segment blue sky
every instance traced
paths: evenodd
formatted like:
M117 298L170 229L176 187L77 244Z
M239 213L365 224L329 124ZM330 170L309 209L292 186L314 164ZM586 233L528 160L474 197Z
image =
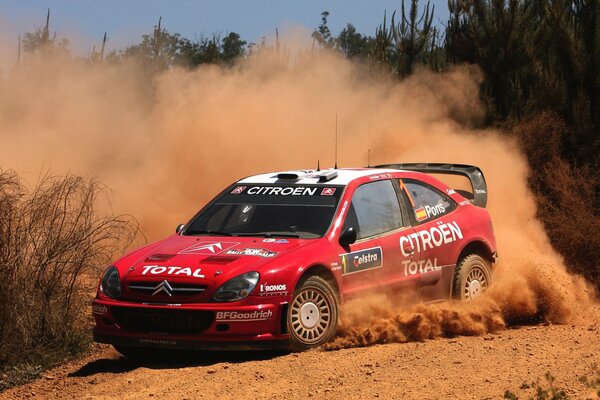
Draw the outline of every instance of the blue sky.
M109 48L122 48L139 41L141 34L149 33L162 15L164 27L171 33L179 33L191 39L234 31L240 33L242 38L250 42L259 42L263 36L272 36L276 27L284 30L291 26L303 26L312 31L320 22L320 14L324 9L330 12L329 23L331 30L336 34L350 21L360 32L373 35L376 27L382 22L384 10L392 11L401 9L402 0L375 0L367 1L345 0L219 0L99 0L0 0L0 32L15 36L42 26L47 8L51 9L51 28L60 37L70 38L72 50L85 53L92 45L100 42L105 31L109 33ZM431 0L436 7L435 20L436 25L445 24L448 16L447 0ZM420 8L426 3L421 0Z

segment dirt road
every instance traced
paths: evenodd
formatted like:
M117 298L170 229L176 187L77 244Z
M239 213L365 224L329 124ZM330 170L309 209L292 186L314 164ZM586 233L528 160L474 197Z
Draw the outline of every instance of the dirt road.
M530 385L538 380L543 389L550 390L550 384L544 376L549 372L555 379L553 387L564 390L570 398L600 398L599 387L582 382L600 378L600 320L596 319L581 325L543 325L507 329L497 334L475 337L460 337L402 344L389 344L335 351L314 351L298 354L258 353L226 353L196 354L193 358L141 363L127 360L107 346L98 346L93 354L81 361L68 364L46 373L37 382L10 390L0 395L4 399L38 398L51 399L211 399L217 398L238 399L302 399L307 398L356 399L379 398L434 399L449 398L472 399L499 399L508 390L523 399L533 397L536 389Z

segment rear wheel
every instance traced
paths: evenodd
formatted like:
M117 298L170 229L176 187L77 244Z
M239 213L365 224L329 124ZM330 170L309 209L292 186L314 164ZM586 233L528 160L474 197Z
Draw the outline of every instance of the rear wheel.
M300 351L319 346L332 338L336 331L338 320L338 304L335 292L331 285L324 279L318 276L311 276L298 286L294 293L289 310L287 323L290 334L290 348L295 351Z
M487 260L477 254L471 254L462 259L456 267L454 279L453 292L455 298L463 300L472 300L480 296L491 284L491 263Z

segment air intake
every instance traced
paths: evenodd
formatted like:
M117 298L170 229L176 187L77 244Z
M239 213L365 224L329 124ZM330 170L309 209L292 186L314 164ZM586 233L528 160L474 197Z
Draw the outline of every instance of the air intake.
M301 179L305 177L311 173L314 173L314 171L302 171L298 170L300 171L289 171L278 173L277 176L278 179L297 180Z

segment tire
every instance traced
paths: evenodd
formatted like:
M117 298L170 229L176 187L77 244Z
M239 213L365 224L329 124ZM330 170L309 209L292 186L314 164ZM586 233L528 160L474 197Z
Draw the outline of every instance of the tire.
M470 254L462 259L458 264L455 270L453 288L453 296L457 299L469 301L478 297L491 285L492 273L491 263L487 260L477 254Z
M322 345L331 339L336 332L338 321L339 307L336 293L329 282L318 276L310 276L296 288L291 301L287 318L287 324L290 335L290 350L295 351L302 351Z

